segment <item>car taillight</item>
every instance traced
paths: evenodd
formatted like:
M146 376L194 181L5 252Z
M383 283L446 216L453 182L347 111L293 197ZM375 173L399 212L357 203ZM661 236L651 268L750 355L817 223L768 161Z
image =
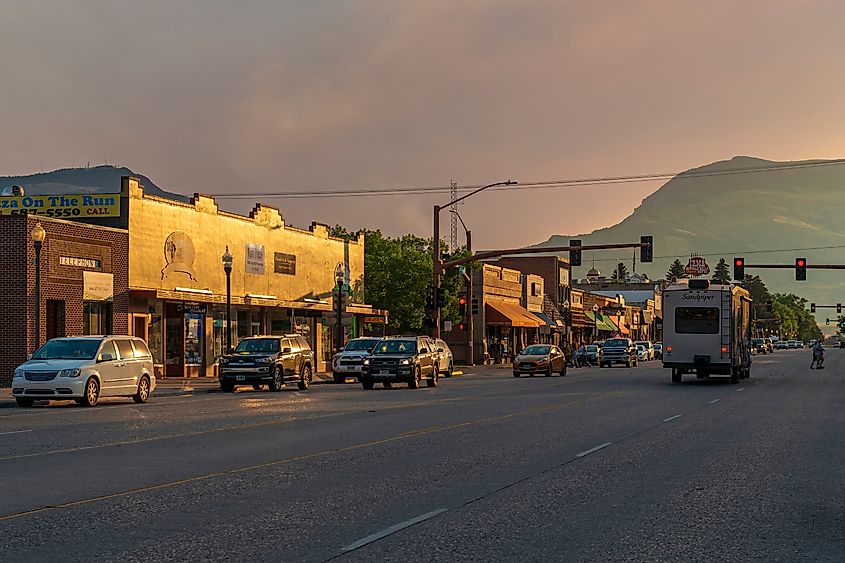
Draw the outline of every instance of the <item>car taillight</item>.
M665 351L672 352L673 348L672 346L667 346Z
M726 346L722 346L721 348L721 352L723 353L727 353L728 351L728 347Z

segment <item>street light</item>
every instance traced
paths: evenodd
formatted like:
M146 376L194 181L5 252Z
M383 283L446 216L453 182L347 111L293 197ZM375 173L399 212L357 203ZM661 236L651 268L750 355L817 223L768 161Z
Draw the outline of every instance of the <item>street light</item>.
M467 301L470 305L469 312L467 316L467 332L468 338L467 340L466 359L467 364L471 366L474 365L474 317L471 306L474 296L473 282L471 269L464 273L466 284L467 282ZM460 221L465 231L466 243L467 250L472 253L472 239L471 232L467 227L456 206L452 212L453 212Z
M592 308L594 315L594 340L595 342L598 338L598 333L597 322L598 324L597 316L599 309L599 307L596 303Z
M40 305L41 301L40 280L40 260L43 243L46 237L46 232L39 222L35 226L30 233L33 243L35 251L35 336L36 344L35 349L39 348L41 343L40 322L41 309Z
M509 180L489 184L479 188L461 197L449 202L446 206L434 205L433 210L433 276L434 294L437 295L437 290L440 286L440 276L442 267L440 259L439 218L440 211L443 207L454 206L460 202L480 192L492 187L499 186L507 186L519 184L515 181ZM433 335L436 338L440 338L440 309L435 302L435 313Z
M564 315L565 333L565 342L571 345L575 344L574 342L570 342L571 338L571 317L568 313ZM567 313L571 310L571 305L569 300L565 300L562 305L564 311Z
M225 252L221 258L226 276L226 351L227 354L232 347L231 342L231 284L230 282L233 263L233 257L230 252L227 244Z

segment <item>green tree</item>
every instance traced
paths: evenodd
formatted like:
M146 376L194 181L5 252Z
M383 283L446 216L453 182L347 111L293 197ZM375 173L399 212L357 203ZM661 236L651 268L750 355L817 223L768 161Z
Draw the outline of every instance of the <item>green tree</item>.
M729 268L724 258L720 258L720 259L716 266L712 277L712 281L717 282L723 284L729 284L731 280L731 276L729 270Z
M684 267L680 260L676 258L671 265L666 275L666 279L670 281L673 277L679 279L688 277L687 276L684 270Z
M628 270L626 266L623 262L619 262L616 267L612 275L612 279L617 280L625 280L628 276Z

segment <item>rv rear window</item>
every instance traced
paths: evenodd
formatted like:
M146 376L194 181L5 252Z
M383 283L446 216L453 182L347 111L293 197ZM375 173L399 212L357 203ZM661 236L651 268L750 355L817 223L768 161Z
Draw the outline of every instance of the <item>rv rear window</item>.
M682 334L719 334L719 309L716 307L680 307L675 309L675 332Z

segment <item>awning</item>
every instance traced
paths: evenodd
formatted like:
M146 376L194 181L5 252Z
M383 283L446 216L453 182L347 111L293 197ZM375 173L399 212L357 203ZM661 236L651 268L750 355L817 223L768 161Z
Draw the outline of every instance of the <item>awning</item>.
M547 326L551 328L557 328L557 324L552 321L548 316L543 313L539 312L533 312L532 314L537 317L541 321L541 325Z
M572 322L572 327L586 327L594 325L594 320L589 319L584 310L579 308L571 308Z
M604 316L600 313L593 314L592 312L586 310L585 314L587 318L595 324L597 330L602 331L619 332L618 327L611 321L609 317Z
M515 304L500 302L485 302L485 310L486 324L496 326L506 326L535 328L541 325L540 320L531 313L519 305Z
M630 331L624 324L620 322L618 326L619 332L623 335L629 335Z

